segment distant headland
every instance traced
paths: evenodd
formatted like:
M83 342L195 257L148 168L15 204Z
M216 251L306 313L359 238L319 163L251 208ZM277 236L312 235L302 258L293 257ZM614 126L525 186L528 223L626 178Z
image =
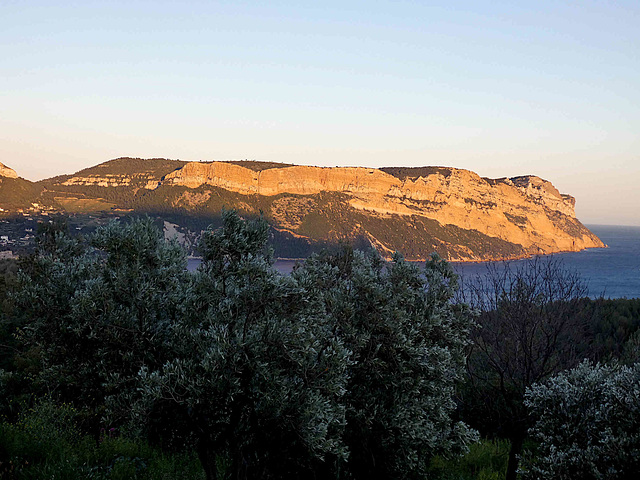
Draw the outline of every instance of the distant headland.
M530 255L574 251L605 245L575 217L575 198L558 191L551 183L533 175L494 179L483 178L471 171L447 167L399 167L379 168L347 167L316 167L252 161L200 162L160 159L119 158L75 173L35 182L22 179L10 168L0 163L0 207L3 215L28 215L57 212L75 215L116 215L147 214L165 219L187 238L193 238L209 223L218 224L222 208L234 209L244 216L263 215L272 227L272 238L276 257L303 257L326 246L342 242L373 247L386 257L399 250L409 260L424 260L434 251L451 261L478 261L522 258Z

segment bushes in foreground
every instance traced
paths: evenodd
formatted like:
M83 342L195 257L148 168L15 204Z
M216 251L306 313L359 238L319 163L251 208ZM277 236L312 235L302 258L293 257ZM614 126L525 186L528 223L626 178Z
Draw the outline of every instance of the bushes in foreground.
M204 480L205 474L195 453L191 451L167 453L151 446L143 439L132 439L122 432L110 428L102 431L97 441L93 436L82 434L79 425L79 413L70 405L58 405L48 397L44 397L29 408L24 407L16 422L0 421L0 479L7 480L29 479L76 480ZM435 456L431 461L425 477L432 480L498 480L504 478L509 448L509 441L483 440L470 446L469 452L462 456ZM229 464L221 460L216 464L220 478L228 478Z
M348 249L311 257L288 277L276 273L266 246L267 230L263 222L246 222L227 212L223 229L206 231L201 246L203 266L195 275L185 271L185 255L179 246L166 242L150 221L108 225L85 243L50 228L36 256L22 263L19 292L9 299L0 334L12 342L1 342L0 405L11 418L0 425L1 478L336 478L503 479L509 442L484 442L472 446L469 455L457 460L452 456L467 449L475 434L454 419L453 388L461 377L470 320L468 307L452 301L457 281L448 265L434 257L422 271L398 256L388 263L378 256ZM540 444L539 455L526 454L522 472L527 478L623 478L637 467L632 456L638 452L638 368L584 367L547 379L576 360L576 354L564 359L564 345L575 344L574 313L582 304L574 290L558 288L563 279L551 271L541 277L549 287L539 291L525 275L480 318L485 329L473 338L484 357L472 357L472 378L504 389L487 399L513 400L519 416L501 406L494 413L522 420L520 442L532 417L525 409L524 398L538 420L533 431ZM57 401L41 401L18 415L8 399L41 397L49 391ZM637 334L632 334L624 350L637 359ZM490 374L497 358L501 369ZM162 445L164 453L149 444Z
M95 434L106 425L123 428L173 449L179 444L196 451L208 479L219 478L218 466L222 459L231 478L422 478L432 455L463 452L476 436L463 424L452 420L454 383L461 378L470 319L466 308L452 304L457 282L448 264L435 258L422 271L399 256L387 263L377 255L350 250L312 257L291 275L279 275L266 248L268 233L265 221L246 222L226 211L222 229L206 231L201 242L202 268L193 275L185 270L185 253L175 243L167 243L149 220L103 226L86 243L55 230L48 231L37 256L24 263L15 305L24 346L38 352L40 363L33 384L78 408L84 430Z
M501 480L505 478L510 447L508 440L494 440L484 439L470 446L469 452L462 456L454 457L437 456L432 459L426 479L438 480Z
M98 439L82 433L78 423L78 411L69 404L60 405L47 397L38 401L30 408L24 408L15 422L4 421L0 423L0 478L4 480L23 479L87 479L106 480L110 479L161 480L204 480L204 474L195 454L187 452L164 453L158 449L150 447L145 441L130 439L111 429L104 430Z
M527 391L525 402L536 421L530 432L539 443L537 455L528 458L522 468L523 478L528 479L552 480L591 479L636 479L640 468L640 364L636 363L631 367L612 365L595 365L585 362L575 368L559 374L546 382L535 385Z

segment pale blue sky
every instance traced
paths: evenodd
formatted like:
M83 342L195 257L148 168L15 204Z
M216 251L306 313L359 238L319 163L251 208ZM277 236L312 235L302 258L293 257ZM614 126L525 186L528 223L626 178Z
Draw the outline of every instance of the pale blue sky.
M587 1L365 2L207 2L125 1L38 2L2 0L0 12L0 160L31 180L75 171L120 156L180 158L186 160L255 159L327 166L443 165L464 168L492 177L536 174L553 182L562 192L576 196L578 217L585 223L640 224L640 2Z

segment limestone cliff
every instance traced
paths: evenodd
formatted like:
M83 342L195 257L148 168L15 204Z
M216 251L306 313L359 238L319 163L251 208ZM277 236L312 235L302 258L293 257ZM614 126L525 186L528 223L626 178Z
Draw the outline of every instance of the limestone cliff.
M518 258L534 254L547 254L603 246L602 242L578 221L574 212L575 201L571 196L562 194L549 182L535 176L493 179L483 178L471 171L445 167L407 167L371 168L347 167L325 168L250 161L216 162L186 162L177 160L120 158L75 173L27 185L18 199L4 205L29 205L34 202L67 212L146 213L160 217L189 231L199 232L210 223L216 224L223 208L234 209L248 217L263 214L272 226L273 245L279 257L303 257L337 241L350 241L361 247L369 244L387 256L397 250L412 260L426 259L434 250L446 259L471 261ZM16 179L0 177L0 190L17 193ZM0 208L3 200L10 193L0 194Z
M81 171L72 176L68 176L60 179L59 185L68 186L95 187L131 187L152 190L158 187L163 176L167 173L182 166L185 162L160 159L119 158Z
M440 167L406 168L388 168L384 169L347 167L326 168L303 166L289 166L258 171L235 164L221 162L189 163L167 175L162 182L166 185L181 186L196 189L205 186L215 187L240 194L279 198L271 203L270 214L276 226L298 235L307 215L313 214L317 204L313 198L323 194L340 194L351 208L366 215L381 218L405 218L407 224L413 223L412 219L419 218L434 220L441 226L454 226L466 231L475 231L486 239L497 239L521 247L496 257L515 257L533 254L581 250L586 248L603 246L602 242L576 219L574 210L575 200L570 195L562 195L551 183L536 176L526 176L498 179L485 179L473 172L460 169ZM478 260L487 258L480 253L481 248L458 245L442 240L444 244L448 243L448 258L456 260ZM360 231L355 224L351 235L363 234L379 249L386 252L397 250L399 246L377 237L371 231ZM406 229L406 235L416 235L415 228Z
M10 178L18 178L18 176L16 172L12 169L8 167L1 163L0 164L0 176Z
M63 182L62 185L69 186L89 186L112 187L127 187L137 183L142 183L142 186L147 189L156 189L159 185L159 180L150 175L112 175L108 174L103 176L93 174L89 176L74 176Z

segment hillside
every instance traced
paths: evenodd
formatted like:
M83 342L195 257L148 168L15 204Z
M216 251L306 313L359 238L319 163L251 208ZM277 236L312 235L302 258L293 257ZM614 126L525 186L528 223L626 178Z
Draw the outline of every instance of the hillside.
M540 253L544 254L603 246L602 242L579 222L575 215L573 197L559 192L550 182L535 176L494 179L483 178L470 171L446 167L392 167L379 169L352 167L325 168L252 161L217 162L185 162L177 160L119 158L75 173L31 184L39 192L34 202L72 213L102 212L125 213L146 213L159 216L196 233L209 224L218 222L222 208L235 209L246 216L264 215L272 226L276 255L283 257L302 257L321 247L343 241L372 246L387 256L397 250L410 259L424 259L433 251L450 260L482 260L516 258Z
M36 202L42 190L40 186L19 177L15 171L0 162L0 211L9 211L27 208L32 206L32 202Z
M62 176L38 182L48 187L80 185L91 185L108 187L113 186L129 186L134 187L155 188L163 177L169 173L184 166L187 162L177 160L128 158L124 157L116 159L79 171L73 175Z

